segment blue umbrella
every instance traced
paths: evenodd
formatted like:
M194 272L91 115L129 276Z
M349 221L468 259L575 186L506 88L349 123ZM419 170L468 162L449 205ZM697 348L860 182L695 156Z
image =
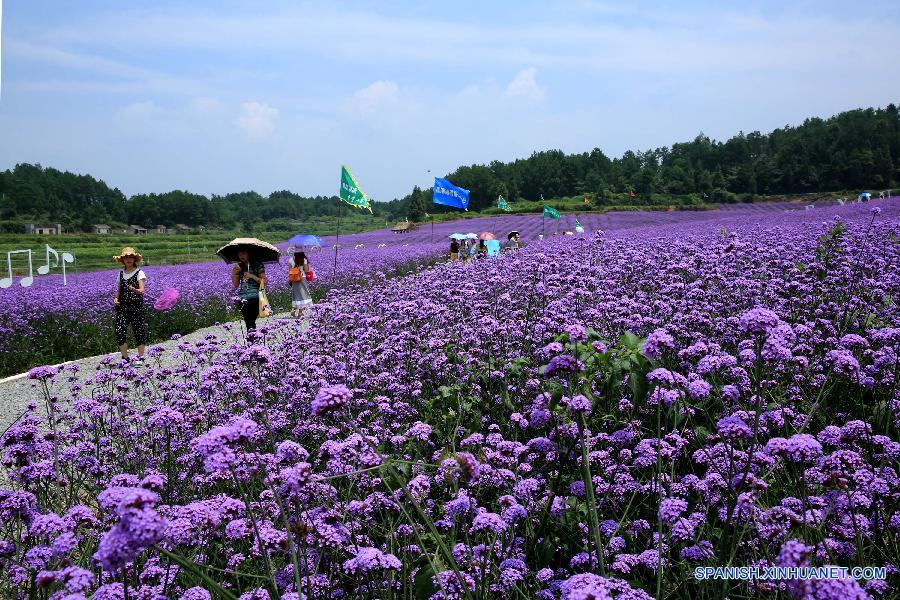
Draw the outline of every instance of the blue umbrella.
M317 236L309 234L298 234L287 240L287 243L294 245L307 246L316 246L321 247L323 244L321 239Z

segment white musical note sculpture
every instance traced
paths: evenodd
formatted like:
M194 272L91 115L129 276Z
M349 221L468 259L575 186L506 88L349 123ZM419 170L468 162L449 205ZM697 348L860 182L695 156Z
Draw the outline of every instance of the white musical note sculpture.
M59 253L48 245L45 245L46 265L39 266L37 270L39 275L45 275L49 273L50 269L50 255L52 254L54 258L54 267L61 265ZM62 255L62 267L63 285L67 285L66 272L66 263L74 263L75 259L71 253L63 252Z
M27 287L31 286L34 280L32 262L32 251L28 249L7 252L8 277L0 279L0 288L8 288L12 286L13 280L13 274L12 261L11 257L13 254L26 253L28 258L28 275L19 280L22 287Z
M0 278L0 288L8 288L12 286L14 278L14 273L12 263L12 255L17 254L26 254L28 262L28 275L21 278L20 283L21 287L30 287L34 282L34 277L32 255L32 250L27 249L7 252L7 276ZM67 285L66 264L74 264L75 258L70 252L62 252L61 260L60 262L60 253L55 250L48 245L45 245L46 265L41 265L36 268L39 275L45 275L49 273L51 268L50 261L50 255L52 254L55 262L53 266L55 267L59 266L61 261L62 268L63 285Z
M54 266L58 266L59 262L59 256L57 252L48 245L45 245L46 261L46 265L39 266L37 270L39 275L45 275L49 273L50 269L50 254L52 253L55 261Z

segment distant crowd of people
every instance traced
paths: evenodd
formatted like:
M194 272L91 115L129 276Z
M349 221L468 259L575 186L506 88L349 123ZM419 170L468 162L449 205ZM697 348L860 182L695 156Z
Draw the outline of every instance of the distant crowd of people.
M522 247L519 232L516 231L509 233L507 241L502 246L498 240L472 239L466 238L460 239L452 238L450 243L449 256L451 261L460 261L467 262L489 256L491 253L489 246L489 242L497 242L496 248L500 251L512 251L517 250Z

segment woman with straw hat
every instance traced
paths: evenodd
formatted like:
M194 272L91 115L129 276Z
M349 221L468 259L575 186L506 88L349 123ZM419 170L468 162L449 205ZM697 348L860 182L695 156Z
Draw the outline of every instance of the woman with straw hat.
M116 340L123 359L128 359L127 329L130 325L133 332L138 350L138 361L143 360L146 342L148 337L144 309L144 301L146 274L137 266L142 260L142 256L131 247L125 247L118 256L112 257L124 267L119 273L117 291L114 299L115 311L115 332Z

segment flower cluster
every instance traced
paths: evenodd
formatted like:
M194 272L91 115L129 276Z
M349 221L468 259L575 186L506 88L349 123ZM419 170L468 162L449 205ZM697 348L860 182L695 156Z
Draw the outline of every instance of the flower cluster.
M352 392L344 385L335 385L331 386L325 386L320 389L311 403L311 410L314 415L321 416L339 410L347 404L352 398Z

